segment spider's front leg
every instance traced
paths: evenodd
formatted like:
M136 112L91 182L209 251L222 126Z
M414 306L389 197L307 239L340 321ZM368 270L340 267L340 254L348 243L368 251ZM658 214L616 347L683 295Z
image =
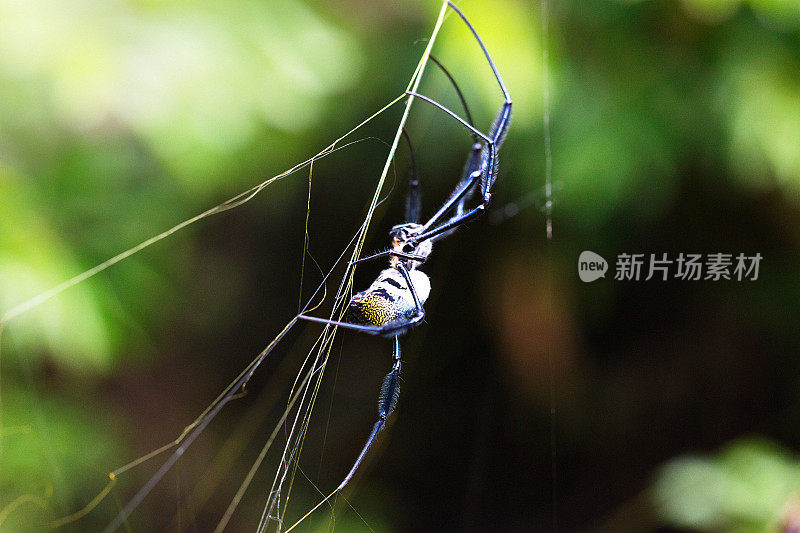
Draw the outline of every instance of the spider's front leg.
M412 91L405 91L410 97L418 98L439 109L470 131L474 139L473 150L468 160L464 175L458 184L453 194L428 222L423 225L423 230L409 242L413 245L429 240L434 241L449 235L460 226L484 213L490 201L492 188L496 179L498 154L510 124L512 109L512 99L488 50L470 22L455 4L448 1L448 6L455 11L469 29L482 50L498 84L504 100L488 133L483 133L474 127L471 120L465 120L449 109L428 97ZM466 212L464 203L474 190L478 183L481 195L480 203ZM455 206L455 214L441 224L441 218Z
M374 442L379 432L385 427L386 421L394 409L399 397L399 381L401 366L401 354L399 340L399 336L395 335L393 339L393 358L394 362L391 370L385 377L380 393L378 407L379 420L374 425L372 431L354 464L344 479L337 488L336 491L341 491L351 479Z

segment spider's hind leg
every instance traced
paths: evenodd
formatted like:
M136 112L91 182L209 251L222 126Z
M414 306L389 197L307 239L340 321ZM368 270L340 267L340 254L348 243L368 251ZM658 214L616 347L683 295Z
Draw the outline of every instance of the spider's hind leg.
M399 381L401 366L401 354L400 349L399 338L396 334L393 338L393 358L394 362L391 370L386 376L382 385L378 405L379 420L374 425L372 431L354 464L344 479L337 488L336 491L341 491L349 482L362 462L367 453L373 444L379 432L385 427L386 421L396 405L399 395Z

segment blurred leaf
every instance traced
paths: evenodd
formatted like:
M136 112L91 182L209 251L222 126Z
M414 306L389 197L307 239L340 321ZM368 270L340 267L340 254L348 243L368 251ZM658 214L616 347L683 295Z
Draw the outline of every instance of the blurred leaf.
M0 167L0 247L0 303L5 311L47 290L81 271L55 232L34 208L35 203L21 181L3 173L4 168ZM102 317L92 285L87 283L75 288L64 295L29 312L9 328L9 333L13 334L14 346L5 356L25 358L29 364L46 348L68 365L95 367L105 367L110 361L108 326Z
M671 461L660 470L653 490L655 504L661 516L670 524L705 531L713 531L721 529L740 531L776 531L794 497L800 494L800 463L788 451L769 441L758 439L743 439L729 445L714 458L682 457Z
M18 527L23 530L37 530L69 509L76 509L88 502L83 500L87 495L101 490L110 470L109 459L120 454L120 445L115 436L105 429L114 425L102 407L91 412L80 410L58 393L37 391L7 385L3 390L3 430L0 436L4 450L0 457L0 470L4 474L0 480L0 506L4 507L21 494L36 495L47 503L48 509L35 506L20 508L3 527L4 532L19 520L25 520Z

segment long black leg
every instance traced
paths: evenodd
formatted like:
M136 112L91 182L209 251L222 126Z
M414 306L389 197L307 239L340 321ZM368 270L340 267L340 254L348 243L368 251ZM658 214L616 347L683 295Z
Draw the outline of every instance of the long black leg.
M413 242L417 243L437 236L453 229L483 213L488 205L491 198L491 188L495 180L497 165L497 150L502 142L508 127L511 113L511 102L505 102L499 111L491 131L492 139L479 132L478 133L487 140L481 152L481 168L472 172L466 180L462 179L463 186L452 195L424 227L428 227L450 209L462 198L467 194L479 177L481 181L482 200L480 204L469 212L458 214L437 228L422 232L413 238ZM416 95L445 111L470 129L476 131L459 117L439 104L421 95Z
M453 86L464 109L467 121L470 125L474 125L474 121L464 96L460 88L451 74L438 59L432 55L429 55L429 59L434 62L445 75ZM474 141L478 143L478 138L474 135Z
M423 241L429 239L437 239L451 233L459 226L482 214L485 210L489 202L487 198L483 202L465 214L459 215L454 217L440 226L434 229L415 237L416 240Z
M378 405L379 420L374 425L372 431L354 464L344 479L337 488L336 491L340 491L347 485L362 462L367 453L373 444L379 432L385 427L386 421L396 406L400 391L399 386L399 380L401 368L401 355L399 338L396 334L393 338L393 365L391 370L385 377L381 388Z
M448 200L424 225L423 232L436 222L458 202L458 213L463 212L463 205L466 199L470 196L477 179L480 175L480 169L482 146L480 139L485 139L489 141L487 137L474 128L471 115L461 92L459 88L447 70L437 62L452 82L461 100L469 121L465 121L457 115L443 106L423 95L417 93L407 92L407 94L417 97L445 111L462 124L471 129L474 141L471 154L467 162L463 176ZM403 130L404 135L409 145L412 155L412 173L409 178L409 189L406 206L406 221L415 223L419 221L421 209L415 165L412 148L407 133ZM472 175L478 171L478 176Z
M504 102L497 115L488 135L482 133L447 108L427 97L414 93L407 93L439 108L487 143L480 152L480 167L475 169L472 164L472 155L466 169L467 174L459 183L462 187L456 191L424 226L423 231L414 237L413 244L429 239L444 237L461 225L483 213L490 202L492 187L496 178L497 166L497 152L504 139L510 122L512 103L510 95L485 45L467 18L451 1L447 4L457 13L470 30L481 48L496 78L504 98ZM480 205L464 213L464 200L468 197L472 186L479 177L482 196ZM438 227L430 229L445 212L449 211L458 202L455 215Z
M499 73L494 62L491 57L485 45L470 22L462 12L450 1L448 1L448 6L455 11L470 30L473 35L480 46L497 80L503 94L506 103L511 103L511 98Z
M415 236L413 240L419 242L429 239L438 238L453 231L459 226L480 215L486 210L491 198L491 186L494 182L494 175L496 172L496 163L497 159L495 145L494 143L490 143L485 147L484 158L487 162L483 164L484 170L481 179L482 198L481 203L471 210L466 213L458 214L440 226ZM507 107L505 104L499 116L502 116ZM508 111L510 114L510 104L508 104Z
M482 145L478 136L473 134L473 144L471 152L464 167L461 179L456 186L449 200L457 195L461 197L457 201L455 209L456 216L463 213L465 203L474 193L476 180L471 174L480 168ZM434 62L445 75L453 86L464 109L467 122L474 127L474 121L464 96L459 86L449 71L433 55L429 55L430 60ZM448 201L437 213L426 224L422 231L429 229L431 225L435 224L452 203ZM464 194L458 194L467 183L470 183ZM442 238L447 235L441 235L440 238Z
M385 335L400 334L402 331L417 325L424 319L424 313L408 319L406 319L382 326L378 326L364 325L328 319L306 315L298 315L297 318L308 321L350 329L360 332L373 335Z
M415 158L413 146L407 132L404 127L402 132L409 149L411 162L409 173L409 180L406 204L405 222L418 223L421 217L421 203L419 187L419 173ZM465 112L467 122L471 125L475 125L472 116L465 98L459 86L447 68L431 54L430 60L443 72L454 88ZM473 154L470 158L464 175L466 180L472 171L479 167L481 145L479 137L473 133ZM462 198L460 205L464 203ZM460 189L457 185L456 190Z
M405 219L407 222L418 223L421 216L421 201L419 187L419 175L413 148L410 138L404 127L402 133L406 141L409 148L411 164L409 170L408 189L406 201L406 206Z
M463 212L463 205L466 200L472 193L476 184L483 174L479 168L481 160L482 147L480 143L476 143L468 160L464 175L457 185L450 197L425 224L422 229L423 233L427 231L446 213L456 206L459 213ZM426 239L418 238L418 242Z
M378 252L369 256L363 257L353 262L352 264L360 263L387 256L393 256L419 262L424 262L428 257L419 255L392 250L385 250L387 251Z
M409 290L411 294L415 304L415 316L424 317L424 310L418 295L416 291L407 268L403 264L402 262L398 262L395 269L399 270L405 279Z
M373 335L378 335L386 333L387 331L384 326L380 326L364 325L316 317L308 315L301 314L297 317L302 320L351 329L360 332Z
M378 409L379 419L375 424L365 444L351 469L335 491L341 491L350 481L376 439L378 434L384 427L397 402L399 395L399 380L401 368L401 353L399 341L399 333L394 333L393 338L393 367L384 379L379 398ZM303 319L355 329L362 332L375 333L394 331L407 328L420 322L424 317L424 309L411 279L410 274L407 269L402 263L398 263L396 267L404 277L415 304L415 316L408 320L392 326L374 327L335 321L302 315L297 316Z
M466 193L461 196L456 205L455 212L457 216L463 213L465 204L474 194L476 187L477 179L480 175L480 166L482 159L482 144L476 141L473 146L462 173L462 177L451 196L455 196L461 187L469 183L469 187L466 189ZM477 172L477 176L472 175ZM430 228L431 221L428 222Z
M432 99L422 94L410 91L406 91L405 94L422 100L436 107L445 113L468 129L475 135L476 135L488 143L491 139L485 134L478 130L468 122L446 107Z
M475 179L471 174L480 168L482 146L480 137L473 132L473 144L471 153L466 162L461 179L456 186L449 200L457 201L456 208L456 214L462 214L464 203L471 197L475 189L474 185ZM454 88L465 113L466 121L472 126L474 126L474 121L468 105L462 91L452 75L444 65L434 56L430 54L429 59L443 72ZM426 224L422 231L429 229L452 205L453 201L448 201ZM464 188L467 183L470 183L470 187ZM465 193L461 192L463 189Z

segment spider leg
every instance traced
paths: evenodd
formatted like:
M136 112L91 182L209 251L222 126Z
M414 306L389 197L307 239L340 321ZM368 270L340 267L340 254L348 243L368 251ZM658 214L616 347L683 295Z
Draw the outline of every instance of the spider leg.
M308 321L350 329L363 333L373 335L382 335L386 336L396 334L400 334L406 330L419 324L424 318L424 310L423 310L411 318L397 321L381 326L365 325L316 317L302 314L296 316L298 318Z
M400 334L406 330L419 324L424 318L424 313L415 316L410 319L405 319L381 326L365 325L323 318L300 314L297 318L313 322L340 327L371 335L380 335L387 336L395 334Z
M393 336L393 365L391 370L384 379L379 396L378 408L379 420L375 423L371 432L366 442L354 464L344 479L337 488L336 491L340 491L347 485L362 462L367 453L373 444L379 432L385 427L386 421L393 410L399 397L399 379L401 367L401 354L399 340L399 335Z
M454 5L450 0L448 3L449 7L453 9L459 16L472 33L482 50L498 82L506 102L510 104L511 100L510 96L500 75L485 45L470 22L459 8Z
M462 119L436 102L423 95L416 93L407 93L430 103L447 112L457 120L473 130L473 137L474 141L471 153L466 163L463 175L450 197L424 225L422 231L426 231L440 219L447 212L456 204L456 215L463 214L465 203L474 193L476 183L481 176L481 169L483 147L479 138L487 138L472 126L472 119L460 90L447 70L436 61L436 62L454 84L468 117L468 122ZM412 167L409 176L409 187L406 204L406 221L415 223L419 221L421 210L421 204L417 171L410 140L404 129L402 130L411 151L411 161Z
M379 398L378 406L379 420L375 423L371 432L357 459L344 479L337 488L336 492L341 491L351 479L375 441L378 434L385 426L387 419L396 405L399 395L399 380L401 365L401 353L399 341L399 335L409 328L418 324L424 319L425 313L422 303L417 293L408 270L402 262L398 262L395 267L402 275L412 296L415 308L413 316L381 326L363 325L337 321L299 314L297 317L305 320L348 328L365 333L391 335L393 339L393 357L394 363L391 370L384 379Z
M373 335L379 335L384 333L384 326L365 325L317 317L301 314L296 317L303 320L350 329L360 332Z
M484 147L479 147L480 142L476 142L465 169L465 173L451 196L437 212L424 226L422 232L415 237L413 242L421 242L428 239L445 237L461 225L483 213L491 200L491 190L496 178L497 168L497 153L504 139L509 126L512 108L512 100L495 64L485 45L467 18L452 2L448 2L449 7L455 11L469 29L481 48L488 63L494 74L504 98L504 102L497 115L488 135L479 131L471 124L441 104L423 95L407 91L410 96L416 97L438 108L469 130L474 137L482 139L485 143ZM471 195L477 179L480 178L481 202L477 207L465 212L464 203ZM456 205L456 212L449 220L437 227L430 229L448 211Z
M354 264L364 262L378 258L389 256L393 256L414 261L423 262L428 258L427 257L393 250L386 250L367 256L361 258L351 263Z
M418 98L436 107L445 113L468 129L475 135L487 142L492 141L488 136L478 130L468 122L446 107L432 99L419 93L411 91L405 91L406 95Z
M466 213L458 214L453 217L441 225L433 229L418 235L413 239L416 241L424 241L430 239L438 240L449 235L458 227L483 213L488 205L492 194L488 191L483 194L483 198L480 204Z
M402 133L409 148L410 156L410 166L408 180L408 189L406 201L405 220L412 223L418 223L421 215L421 201L419 189L419 175L414 154L413 146L407 131L403 127Z
M474 194L475 186L481 176L480 166L483 147L480 143L475 143L470 156L465 167L464 175L457 185L450 197L428 221L421 229L423 235L446 213L455 206L457 215L463 213L465 201ZM417 240L423 241L426 239L417 237Z
M471 125L475 125L465 98L454 78L451 74L437 58L431 54L429 58L445 75L453 86L464 109L467 122ZM474 142L478 142L477 137Z
M429 103L440 109L486 141L486 143L477 154L478 142L473 147L473 151L465 170L470 173L462 178L454 193L428 222L423 227L423 231L414 238L414 242L419 242L436 237L441 238L445 236L461 225L483 213L490 202L491 196L491 189L495 181L497 170L497 151L502 143L509 125L512 107L512 103L509 96L499 110L488 136L480 132L453 112L428 97L414 93L408 93ZM463 202L479 178L482 196L481 203L470 211L464 213ZM458 202L456 215L443 224L433 229L428 229L446 212L454 206ZM505 95L505 87L501 85ZM479 159L480 165L476 164Z
M422 229L423 232L428 230L434 224L455 204L455 214L460 216L464 211L464 204L474 195L478 176L472 176L476 171L480 169L482 146L479 135L473 134L473 146L465 164L462 176L448 200L426 224ZM474 122L465 98L460 88L451 74L432 54L429 58L442 70L454 87L464 110L467 122L474 127ZM444 238L452 232L440 234L437 238Z
M478 134L473 132L473 146L472 153L466 164L462 179L456 187L450 199L427 223L424 229L428 229L434 223L456 202L458 202L457 211L458 215L463 212L463 203L473 194L474 188L469 186L467 195L461 194L456 196L466 182L471 179L472 172L479 168L482 145ZM403 133L411 151L412 173L409 177L409 191L406 206L406 221L416 223L420 221L421 207L419 198L417 172L413 149L408 135L404 129ZM449 70L434 56L430 54L429 59L440 69L454 88L465 113L466 121L470 126L474 126L473 118L463 93Z
M482 196L481 203L470 211L463 213L463 202L459 204L457 214L443 224L433 229L427 229L414 237L413 242L421 242L435 237L442 238L442 234L449 233L461 225L483 213L488 205L491 198L491 189L495 180L497 169L497 150L504 139L509 124L511 113L511 101L507 100L502 106L498 113L490 132L491 138L480 132L457 115L437 102L423 95L409 92L408 94L418 97L440 109L486 141L476 156L477 143L473 148L473 152L467 166L467 172L475 166L479 166L459 182L461 186L454 193L428 222L423 227L428 228L457 203L464 199L479 178ZM475 165L476 159L480 159L480 165Z
M457 192L463 187L467 185L466 192L460 196L456 205L455 213L459 215L463 213L465 204L474 194L480 173L481 156L483 147L479 142L474 142L470 155L466 162L462 177L451 196L456 196ZM436 222L432 220L428 220L428 227Z
M415 316L410 319L420 321L424 318L425 312L414 286L407 268L401 263L397 263L396 269L400 271L406 281L409 290L415 303Z
M486 210L491 198L491 190L496 178L498 157L497 152L504 139L510 121L512 105L509 97L498 112L490 132L491 138L482 149L480 155L481 164L479 170L475 170L470 176L474 179L480 177L481 201L476 207L465 213L463 211L463 203L459 204L456 214L449 220L436 228L423 231L415 237L414 241L418 242L434 238L441 238L448 235L459 226L480 215ZM455 195L463 197L469 190L470 185L465 184L464 188ZM447 207L448 202L442 207ZM467 180L468 184L473 180Z

